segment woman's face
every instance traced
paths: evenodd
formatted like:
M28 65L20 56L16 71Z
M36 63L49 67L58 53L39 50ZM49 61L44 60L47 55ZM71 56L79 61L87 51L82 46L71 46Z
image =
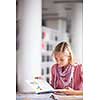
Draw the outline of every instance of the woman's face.
M59 66L60 64L60 67L63 67L67 65L68 63L69 56L68 52L64 53L60 52L56 52L54 56L56 61Z

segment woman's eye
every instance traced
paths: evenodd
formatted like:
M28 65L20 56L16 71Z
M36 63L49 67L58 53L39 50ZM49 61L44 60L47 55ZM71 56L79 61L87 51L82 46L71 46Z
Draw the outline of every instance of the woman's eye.
M57 58L54 59L57 61Z
M60 61L65 61L62 59L60 59Z

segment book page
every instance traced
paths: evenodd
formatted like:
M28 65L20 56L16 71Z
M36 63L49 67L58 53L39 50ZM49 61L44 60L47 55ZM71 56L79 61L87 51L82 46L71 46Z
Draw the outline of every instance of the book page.
M53 92L55 90L50 86L51 85L44 80L40 79L34 79L32 80L27 80L27 83L32 86L33 89L35 93L44 92Z

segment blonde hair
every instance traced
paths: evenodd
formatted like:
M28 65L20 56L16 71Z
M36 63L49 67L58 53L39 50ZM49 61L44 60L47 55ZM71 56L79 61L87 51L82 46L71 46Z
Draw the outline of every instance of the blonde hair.
M73 54L71 48L71 46L66 42L59 42L61 43L57 44L52 54L54 55L55 53L60 52L65 53L66 49L68 51L69 55L69 64L73 64L74 62Z

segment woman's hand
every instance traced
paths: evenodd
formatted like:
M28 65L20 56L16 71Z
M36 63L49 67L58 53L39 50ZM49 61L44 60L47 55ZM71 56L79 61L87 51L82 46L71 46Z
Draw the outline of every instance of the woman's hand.
M58 94L62 94L73 95L74 94L74 90L72 88L68 87L69 88L61 89L56 89L56 92L54 93Z
M66 94L71 95L75 94L75 90L73 90L73 89L69 87L63 90L65 91L62 91Z
M63 93L67 94L68 95L83 95L83 91L81 90L75 90L69 87L65 89L64 89Z

